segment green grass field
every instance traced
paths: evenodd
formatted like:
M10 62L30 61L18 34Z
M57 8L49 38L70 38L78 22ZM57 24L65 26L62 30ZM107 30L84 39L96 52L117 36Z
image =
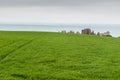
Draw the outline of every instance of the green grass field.
M69 34L62 33L42 32L16 32L4 31L0 31L0 80L120 80L120 38L104 37L97 36L91 35Z

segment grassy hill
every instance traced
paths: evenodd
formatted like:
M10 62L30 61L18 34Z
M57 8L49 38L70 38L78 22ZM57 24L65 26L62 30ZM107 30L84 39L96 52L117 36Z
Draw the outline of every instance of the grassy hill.
M106 37L92 36L88 35L72 34L57 33L43 32L18 32L0 31L0 80L119 80L120 78L120 39L118 38Z

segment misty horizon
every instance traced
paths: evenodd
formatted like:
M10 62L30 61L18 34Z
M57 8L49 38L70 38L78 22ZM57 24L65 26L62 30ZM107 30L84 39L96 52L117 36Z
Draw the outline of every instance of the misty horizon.
M109 24L0 24L0 30L11 31L43 31L47 32L45 31L50 32L58 32L64 30L66 30L68 32L72 30L72 31L77 32L77 31L81 32L81 30L85 28L89 28L95 32L95 33L99 32L104 33L102 32L110 31L110 34L114 37L119 37L120 35L120 31L119 33L120 28L120 24L111 24L113 25Z

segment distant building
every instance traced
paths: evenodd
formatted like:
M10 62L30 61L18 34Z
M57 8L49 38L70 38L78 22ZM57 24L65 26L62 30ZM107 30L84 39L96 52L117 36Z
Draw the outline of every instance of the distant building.
M106 36L110 35L110 32L108 31L106 32L104 32L103 35Z
M75 32L71 30L67 33L71 33L74 34Z
M92 31L91 34L94 35L95 35L94 31Z
M110 32L109 31L102 33L98 32L97 35L100 36L111 36Z
M65 33L66 33L66 30L63 30L60 32Z
M84 34L91 34L92 33L90 28L85 28L87 29L83 29L81 33Z
M101 34L102 33L98 32L97 35L100 36Z
M79 30L78 32L77 30L76 34L80 34Z

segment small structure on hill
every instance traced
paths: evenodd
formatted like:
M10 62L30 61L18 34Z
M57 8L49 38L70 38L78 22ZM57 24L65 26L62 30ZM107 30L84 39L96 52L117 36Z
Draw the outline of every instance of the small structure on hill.
M96 34L99 36L101 36L101 33L99 32Z
M95 32L93 31L92 30L91 35L95 35Z
M79 30L78 32L77 30L76 34L80 34Z
M86 28L84 29L83 29L81 33L84 34L94 34L94 32L93 30L92 32L90 28Z
M110 32L109 31L102 33L98 32L97 35L100 36L111 36Z
M66 33L66 30L63 30L60 32L65 33Z
M69 33L74 34L75 32L71 30L67 33Z

